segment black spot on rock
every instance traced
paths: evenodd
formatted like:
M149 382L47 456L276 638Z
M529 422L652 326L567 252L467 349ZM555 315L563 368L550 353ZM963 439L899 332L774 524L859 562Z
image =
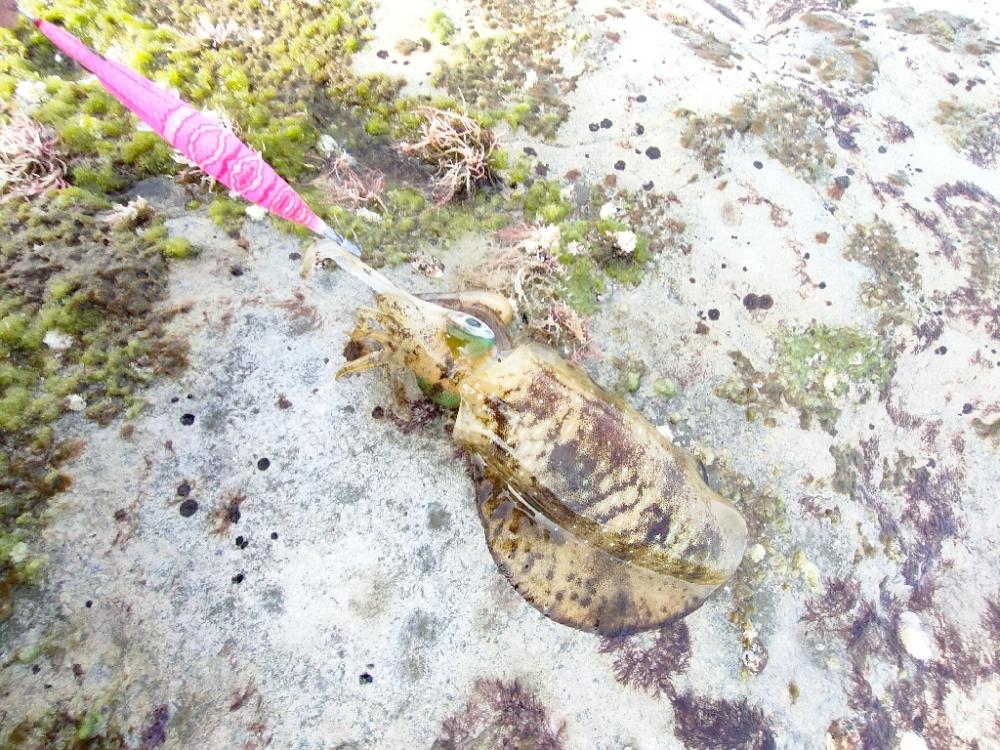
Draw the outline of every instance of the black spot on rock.
M184 480L178 485L177 490L177 495L181 497L187 497L191 491L191 487L188 481Z
M272 532L270 536L271 539L273 540L277 540L279 536L277 532Z
M646 149L645 153L648 158L652 160L660 159L661 153L659 147L651 146Z
M537 151L533 148L529 146L525 146L522 150L526 155L533 156L537 156Z
M268 469L270 465L270 460L266 457L261 457L257 462L257 467L260 471L264 471Z
M390 56L387 50L379 50L376 54L379 59L386 59Z
M185 426L189 426L194 424L195 420L195 415L188 413L184 413L180 418L180 423Z
M241 572L231 578L233 583L240 584L245 579L245 575Z
M753 166L757 169L759 170L763 168L763 164L761 161L757 160L753 162Z
M188 498L181 503L179 507L179 512L182 517L190 517L198 510L199 506L196 500L192 498Z
M720 310L713 308L708 310L708 315L709 319L713 321L717 321L720 317Z
M607 118L603 118L600 123L600 127L604 129L609 129L613 124L611 120Z
M591 123L588 125L588 129L592 132L596 132L600 129L600 125L597 123Z
M743 299L744 307L749 310L761 309L765 310L773 307L773 299L769 294L758 295L751 292L746 295Z
M849 186L850 182L850 178L845 175L836 177L834 181L837 186L841 189L845 189Z
M964 414L968 414L972 412L973 408L972 404L970 403L964 403L962 409L962 413Z
M366 672L359 675L359 684L364 685L371 684L373 681L373 677L370 673Z
M644 126L641 124L637 123L635 126L635 134L638 135L643 135L645 131Z
M624 161L623 160L619 160L615 162L614 167L616 170L620 171L624 170L626 165Z
M887 148L884 146L879 146L877 150L879 154L883 154L887 153Z
M642 188L646 191L650 191L653 189L654 185L653 181L648 181L642 185Z

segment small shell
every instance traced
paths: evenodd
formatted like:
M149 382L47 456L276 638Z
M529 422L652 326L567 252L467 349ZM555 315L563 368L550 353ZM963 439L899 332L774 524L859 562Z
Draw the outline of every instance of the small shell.
M905 650L914 658L923 661L931 659L934 654L934 647L930 636L923 626L919 617L916 613L909 611L903 611L900 616L897 630L899 639Z

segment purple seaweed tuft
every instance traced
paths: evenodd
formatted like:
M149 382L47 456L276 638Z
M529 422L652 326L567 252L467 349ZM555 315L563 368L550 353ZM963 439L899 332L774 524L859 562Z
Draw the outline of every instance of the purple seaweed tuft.
M617 681L623 685L649 691L656 697L664 693L672 697L675 693L671 678L687 669L691 655L690 636L686 624L678 620L653 634L606 638L601 643L600 652L615 655L614 669ZM651 635L654 641L648 643Z
M728 750L732 748L743 750L773 750L776 746L773 733L766 718L761 709L748 703L745 698L733 701L696 696L690 693L684 693L672 699L675 715L675 734L686 746L695 750Z
M534 693L527 690L517 680L481 679L475 682L472 696L463 708L443 721L440 736L433 746L440 750L503 750L509 748L531 748L535 750L563 750L564 721L553 729L546 708Z

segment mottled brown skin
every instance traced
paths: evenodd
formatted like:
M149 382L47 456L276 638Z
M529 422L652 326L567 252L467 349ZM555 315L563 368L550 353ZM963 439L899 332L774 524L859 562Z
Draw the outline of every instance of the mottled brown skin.
M586 373L547 347L536 344L516 348L501 360L484 364L461 382L461 403L453 436L482 460L485 470L476 495L489 546L498 565L519 592L543 613L564 624L605 634L620 634L659 627L692 611L737 569L745 547L746 525L737 510L703 483L695 460L671 444L633 408L596 386Z
M693 458L670 443L632 407L598 387L582 369L564 360L552 349L535 343L477 358L459 357L431 318L418 316L382 294L377 299L379 319L389 333L373 335L364 318L351 340L373 340L384 345L361 368L351 363L341 371L353 372L380 364L412 370L418 378L455 397L459 404L453 437L473 454L477 472L477 502L489 549L502 572L525 599L552 620L583 630L615 635L657 628L696 609L739 565L746 543L746 525L738 510L706 485Z

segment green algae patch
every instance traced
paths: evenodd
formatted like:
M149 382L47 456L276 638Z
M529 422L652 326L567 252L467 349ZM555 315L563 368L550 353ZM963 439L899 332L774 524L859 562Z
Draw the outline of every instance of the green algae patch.
M913 35L925 36L935 47L947 52L959 52L978 56L992 53L1000 49L998 43L984 34L983 28L974 20L967 17L955 15L946 11L936 10L920 13L909 7L897 7L885 11L889 19L889 25L898 31Z
M575 309L581 313L589 315L597 312L599 305L599 295L605 291L606 284L595 262L590 257L581 257L563 253L558 258L566 270L559 286L559 296Z
M867 225L855 225L843 253L845 258L861 263L873 272L874 280L862 283L862 300L868 307L881 307L886 306L897 308L904 306L908 294L919 291L922 287L922 281L918 269L916 253L901 245L892 226L881 219L875 218Z
M59 704L41 716L23 720L2 737L1 750L32 750L39 748L66 750L125 750L136 745L130 741L129 733L118 727L111 710L108 706L97 706L75 710L66 705Z
M62 0L35 12L62 25L99 51L131 66L231 126L238 135L264 154L269 163L286 179L297 180L319 171L322 165L315 150L321 131L331 131L341 145L352 146L408 130L410 102L397 97L399 84L383 76L359 76L351 71L350 58L369 34L370 4L353 0L340 0L318 7L286 2L248 4L215 0L198 4L135 2L96 3L91 0ZM19 81L44 87L32 117L54 128L69 158L71 183L105 195L120 192L149 176L177 173L181 166L170 146L138 125L137 120L76 65L56 59L47 40L24 23L13 34L0 29L0 91L12 94Z
M662 377L653 382L653 391L660 397L666 400L673 398L678 392L678 388L675 382L671 379L667 377Z
M182 237L167 238L162 244L162 251L167 258L183 259L195 257L198 253L198 249L188 240Z
M431 32L439 42L444 43L451 39L456 33L456 27L449 17L443 11L437 10L430 17L428 23L428 27Z
M382 75L359 76L351 70L350 58L370 34L370 4L364 0L342 0L307 8L288 1L264 4L217 0L190 4L119 0L108 7L90 0L62 0L35 12L60 23L98 50L126 63L220 119L261 152L282 176L291 181L318 213L365 248L365 259L377 266L412 258L421 244L444 245L471 231L493 231L507 225L521 212L532 220L561 225L575 209L559 197L558 186L542 185L528 195L517 188L530 180L524 159L512 163L499 149L487 157L490 174L502 173L510 188L482 185L468 200L432 207L431 172L416 159L396 154L391 142L419 138L423 101L399 96L399 82ZM0 84L12 90L20 80L45 88L33 116L54 129L67 161L68 182L97 195L116 196L147 176L167 174L193 186L212 219L232 234L245 222L245 203L207 189L212 181L179 159L168 145L138 125L134 117L77 66L57 59L46 40L24 23L15 33L0 33L5 54L0 65ZM455 97L430 104L463 113L466 108L484 126L500 120L549 135L565 115L564 95L572 83L562 76L552 51L561 43L561 26L551 19L568 9L552 3L543 8L487 7L489 23L541 35L528 46L523 39L497 36L474 40L465 52L473 67L451 70L458 76L446 87ZM345 148L362 167L385 175L385 190L363 218L337 204L338 197L314 185L333 159L328 145L321 150L320 137L333 137L334 152ZM602 280L592 279L588 267L596 263L605 274L633 284L648 255L646 240L640 240L634 257L574 262L571 297L593 310ZM162 251L171 257L186 257L193 251L181 241L161 238ZM449 34L445 16L435 17L436 30ZM288 222L278 222L283 229L295 231ZM466 75L476 84L468 89Z
M108 202L73 187L30 202L7 202L0 207L0 448L0 619L10 613L12 589L37 577L41 563L30 547L38 528L44 522L47 499L69 486L71 480L61 467L83 449L78 442L61 440L53 422L68 411L78 411L104 425L137 404L142 388L156 375L175 374L185 366L186 345L164 331L170 314L158 305L165 296L167 273L165 257L175 245L154 233L137 234L130 225L115 229Z
M531 135L546 138L554 137L557 127L568 117L569 109L564 97L575 87L576 78L564 72L557 52L567 32L562 19L570 9L570 5L549 0L539 3L482 3L487 27L506 31L473 39L457 46L454 61L440 63L432 76L432 83L465 103L470 112L488 124L504 120L513 130L522 127Z
M961 103L953 97L938 103L938 115L934 118L945 130L954 148L963 156L974 164L985 169L995 168L1000 162L1000 115L998 111Z
M685 43L695 55L710 62L719 68L727 69L733 67L742 60L743 56L736 52L731 44L720 39L707 29L697 24L692 24L689 19L672 14L668 14L668 19L672 32Z
M415 159L397 154L392 143L419 137L422 120L419 111L428 102L399 96L400 82L383 75L359 76L352 71L349 60L369 35L371 5L363 0L337 0L330 5L301 7L293 2L245 3L215 0L198 4L119 2L109 9L90 0L61 0L39 13L63 24L97 49L129 64L229 126L299 190L318 213L340 227L366 249L366 259L378 266L411 258L420 243L438 244L452 241L470 230L497 230L520 203L495 193L439 208L414 204L414 194L424 203L432 171ZM144 129L100 85L74 65L56 60L47 41L25 24L14 34L0 33L5 56L0 64L0 83L12 90L20 80L45 88L33 117L52 127L66 156L68 182L96 194L113 197L147 176L169 174L193 187L214 221L232 234L245 222L245 204L213 190L212 180L178 159L168 144ZM365 220L336 204L341 198L313 185L342 148L366 168L385 177L388 200L379 196ZM192 250L177 240L164 240L163 251L171 257L187 257ZM529 117L534 108L519 100L499 114ZM505 153L488 154L490 174L507 167ZM462 113L455 99L430 103ZM320 136L333 139L334 146L320 149ZM283 230L297 231L289 222L277 222ZM551 207L545 216L559 218Z
M589 201L582 205L571 204L562 194L557 183L545 180L535 180L522 196L524 219L556 226L560 233L556 256L562 267L558 295L576 310L587 315L596 312L601 294L606 291L609 279L627 285L637 285L644 276L647 265L657 253L664 249L665 244L654 244L649 237L657 231L661 238L669 238L677 226L661 222L665 219L645 198L624 192L613 194L603 188L595 188ZM602 217L602 208L614 207L612 211Z
M768 155L802 178L813 181L836 164L836 155L830 150L827 139L831 117L828 109L809 92L770 84L761 91L745 95L727 112L705 116L699 115L689 110L680 110L675 114L688 122L681 136L681 145L694 152L706 171L718 174L721 170L727 143L737 135L757 138Z
M869 41L869 36L838 20L834 16L820 13L806 13L800 17L800 21L807 27L821 35L821 40L806 59L806 63L810 66L821 81L827 84L841 82L860 87L866 87L872 85L878 68L877 63L871 53L867 51L863 43Z
M774 342L775 353L771 363L771 372L759 372L744 354L737 352L730 353L738 372L716 391L721 397L746 407L749 420L765 415L784 404L798 410L802 429L809 429L815 420L825 431L832 432L840 413L839 404L846 400L862 403L882 392L888 385L894 372L895 362L891 349L879 338L852 328L836 328L823 325L815 325L801 332L780 333Z
M786 399L798 408L803 416L813 413L825 429L831 429L840 411L832 406L833 399L842 399L852 393L858 402L863 402L884 389L892 378L895 362L888 347L876 337L851 328L834 328L826 326L815 326L802 333L784 333L776 341L777 371L786 391Z
M747 133L751 125L742 108L735 108L728 113L701 116L691 110L682 109L675 112L675 116L685 121L685 126L680 139L681 146L692 151L707 172L720 175L723 165L723 159L728 142L738 133Z
M348 210L335 206L320 212L327 221L366 250L365 258L374 265L397 264L412 258L422 246L443 247L471 232L496 231L510 222L510 204L504 195L497 193L479 193L472 199L437 206L416 190L404 188L388 190L383 199L385 206L377 221L369 221Z
M226 196L218 196L207 207L208 216L217 225L228 230L234 230L241 226L246 217L246 206L248 205L245 201L233 199Z
M732 608L728 617L745 639L747 632L755 631L765 633L771 628L776 600L776 593L791 586L794 580L789 561L793 554L793 541L787 505L784 498L771 487L760 486L725 463L717 462L712 467L713 487L737 507L747 523L749 540L753 540L734 576L727 585L730 589Z

